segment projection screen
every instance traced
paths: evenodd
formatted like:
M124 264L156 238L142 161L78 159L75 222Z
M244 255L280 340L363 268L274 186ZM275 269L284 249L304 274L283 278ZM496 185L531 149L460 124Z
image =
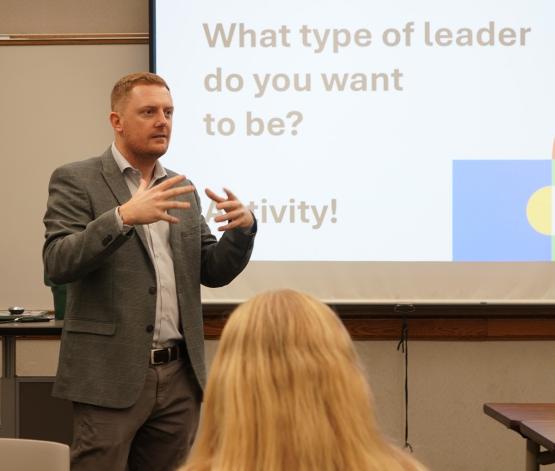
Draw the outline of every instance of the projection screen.
M265 289L288 287L306 290L330 302L545 303L555 300L554 155L555 117L555 3L550 0L412 1L407 0L293 1L151 1L151 68L168 80L175 106L172 141L162 164L192 179L201 196L206 220L216 232L214 205L204 195L204 188L232 190L258 217L258 233L252 260L245 272L227 288L202 291L205 302L237 302Z

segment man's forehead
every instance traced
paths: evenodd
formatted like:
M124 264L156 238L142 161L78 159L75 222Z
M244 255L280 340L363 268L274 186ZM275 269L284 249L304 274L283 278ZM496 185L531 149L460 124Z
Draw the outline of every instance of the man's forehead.
M162 85L150 84L138 84L131 89L128 96L129 100L135 102L153 102L153 104L172 104L172 98L168 89Z

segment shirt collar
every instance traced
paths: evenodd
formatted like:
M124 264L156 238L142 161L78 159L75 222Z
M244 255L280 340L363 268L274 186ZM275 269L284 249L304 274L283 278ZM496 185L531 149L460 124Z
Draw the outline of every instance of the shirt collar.
M114 141L111 146L112 154L116 163L122 174L125 174L126 170L130 169L135 172L138 172L138 170L131 166L131 165L123 155L117 148ZM152 181L154 182L162 178L167 176L167 172L157 159L154 169L153 177Z

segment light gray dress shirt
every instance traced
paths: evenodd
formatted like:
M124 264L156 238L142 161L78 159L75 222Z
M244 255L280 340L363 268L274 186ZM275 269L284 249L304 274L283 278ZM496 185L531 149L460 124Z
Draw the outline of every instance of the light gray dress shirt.
M173 259L170 243L170 236L169 223L165 221L159 221L155 223L143 225L148 243L149 254L155 269L157 286L156 309L156 317L153 335L153 347L166 347L177 343L183 340L180 325ZM136 192L140 184L141 174L138 169L133 168L112 142L112 153L117 164L123 175L127 185L132 195ZM150 189L158 181L168 175L158 160L155 165L153 176L148 186ZM118 210L116 207L115 216L121 229L126 230Z

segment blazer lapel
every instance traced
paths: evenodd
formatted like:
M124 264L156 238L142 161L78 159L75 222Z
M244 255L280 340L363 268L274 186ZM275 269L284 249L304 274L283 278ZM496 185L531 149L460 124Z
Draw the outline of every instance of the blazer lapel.
M102 174L109 188L120 205L125 203L131 198L131 194L120 169L114 159L110 148L108 148L106 152L101 156L102 166ZM149 251L145 233L142 225L135 226L135 230L145 249L149 255Z

